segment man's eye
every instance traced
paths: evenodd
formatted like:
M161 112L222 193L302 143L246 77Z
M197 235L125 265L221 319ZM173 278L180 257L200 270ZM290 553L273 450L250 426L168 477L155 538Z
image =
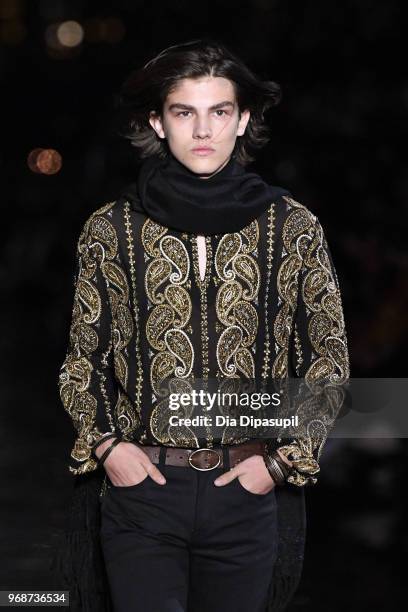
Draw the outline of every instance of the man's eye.
M186 116L191 113L189 112L191 111L180 111L182 112L178 112L177 115L178 116Z
M223 116L221 115L226 114L226 111L221 109L218 109L214 112L218 113L222 113L217 116Z

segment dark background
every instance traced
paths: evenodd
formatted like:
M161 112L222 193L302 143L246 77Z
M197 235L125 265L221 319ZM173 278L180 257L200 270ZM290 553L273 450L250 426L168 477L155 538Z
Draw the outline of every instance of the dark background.
M406 245L408 178L405 159L407 132L408 79L404 74L402 2L358 0L354 2L260 0L193 3L189 0L92 2L69 0L0 1L0 70L2 78L1 155L2 192L1 217L2 356L1 467L0 589L50 588L49 561L74 483L66 464L75 433L58 397L57 375L65 355L73 296L74 252L79 231L90 212L117 196L122 185L134 177L137 167L133 147L113 132L114 97L127 74L169 45L207 35L230 45L256 73L282 84L283 102L270 113L271 141L252 167L269 181L285 187L320 218L326 233L341 284L353 377L402 377L406 375L408 330L408 256ZM401 580L407 546L406 510L399 492L405 488L406 443L401 439L328 440L319 485L307 491L308 535L303 579L289 611L388 611L408 598ZM69 19L77 20L85 29L84 42L72 49L53 49L47 41L48 26ZM52 176L33 172L26 161L30 152L38 147L56 149L62 156L62 169Z

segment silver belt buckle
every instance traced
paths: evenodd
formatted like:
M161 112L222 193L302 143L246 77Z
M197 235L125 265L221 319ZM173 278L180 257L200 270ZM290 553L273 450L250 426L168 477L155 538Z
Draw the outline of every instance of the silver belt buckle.
M188 460L190 466L197 470L202 471L208 471L216 468L220 465L221 461L221 456L216 450L208 448L202 448L195 450L189 455ZM192 463L192 457L201 452L207 453L207 461L208 465L204 468L198 467ZM210 465L209 461L211 452L218 458L216 465Z

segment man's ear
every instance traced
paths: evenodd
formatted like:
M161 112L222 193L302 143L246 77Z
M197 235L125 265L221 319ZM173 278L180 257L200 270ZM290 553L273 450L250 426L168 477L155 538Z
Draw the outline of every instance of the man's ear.
M155 131L159 137L159 138L164 139L165 135L161 118L155 111L151 111L149 117L149 122L151 126Z
M237 132L237 136L242 136L245 132L248 122L250 118L250 111L248 110L244 110L241 114L238 124Z

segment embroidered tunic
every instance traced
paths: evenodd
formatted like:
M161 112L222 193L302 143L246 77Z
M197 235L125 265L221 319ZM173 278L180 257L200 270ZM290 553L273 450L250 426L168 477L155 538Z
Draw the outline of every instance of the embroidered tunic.
M92 445L106 432L117 432L125 440L148 444L194 448L219 444L237 444L249 439L241 428L225 427L221 439L215 439L210 430L201 438L194 427L171 425L168 399L162 393L161 382L169 376L177 382L177 392L189 392L193 379L247 379L268 380L293 376L312 381L324 378L343 382L349 375L348 349L338 281L324 233L317 217L303 205L286 195L278 197L261 215L238 232L201 237L167 228L134 209L124 197L107 204L91 214L84 225L78 241L74 299L68 348L59 379L60 396L77 432L69 466L71 473L81 474L95 470L99 466L91 453ZM294 469L288 481L299 486L315 483L319 460L326 435L291 440L282 446L279 439L271 441L270 448L279 447L293 463ZM205 277L200 276L198 244L205 240Z

